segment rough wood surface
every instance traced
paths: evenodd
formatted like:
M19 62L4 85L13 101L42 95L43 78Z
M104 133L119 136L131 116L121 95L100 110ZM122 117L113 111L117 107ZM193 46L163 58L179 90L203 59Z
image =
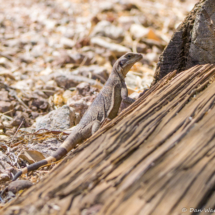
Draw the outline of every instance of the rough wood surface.
M214 27L215 19L215 0L200 0L195 6L194 8L188 15L184 21L178 28L172 38L170 42L161 55L159 59L158 65L156 71L153 84L162 78L167 74L175 70L178 72L184 71L186 69L190 68L195 65L200 64L215 63L215 25Z
M142 97L74 151L42 181L0 211L0 215L17 214L45 215L52 214L61 215L65 214L72 215L79 214L84 215L88 214L125 215L168 215L191 214L190 209L215 209L215 107L215 68L212 64L211 65L197 66L176 75L176 72L170 73L145 93ZM182 208L187 208L187 212L182 212ZM211 214L206 212L201 214Z

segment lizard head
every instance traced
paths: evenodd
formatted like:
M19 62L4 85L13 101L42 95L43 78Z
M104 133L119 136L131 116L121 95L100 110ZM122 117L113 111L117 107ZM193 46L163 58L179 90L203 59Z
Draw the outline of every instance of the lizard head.
M142 54L138 53L134 53L128 52L130 53L127 53L118 59L116 63L114 64L118 67L116 69L118 73L121 73L120 76L122 73L123 77L126 77L126 75L131 68L134 64L142 59Z

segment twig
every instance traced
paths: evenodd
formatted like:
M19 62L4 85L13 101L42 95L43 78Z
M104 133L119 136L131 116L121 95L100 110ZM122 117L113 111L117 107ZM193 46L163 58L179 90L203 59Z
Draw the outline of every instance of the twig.
M13 96L17 99L20 104L21 102L21 106L22 105L26 108L24 109L30 110L28 106L18 97L15 91L16 90L10 89L9 90L10 92L12 96Z
M85 64L87 60L87 56L85 56L83 60L79 66L80 67L81 67Z
M14 118L8 116L3 113L0 113L0 116L3 116L11 120Z
M17 100L28 110L30 110L28 106L16 95L14 95Z
M23 119L16 131L12 138L11 142L12 144L13 140L15 137L18 131L22 125L24 121Z
M19 145L23 140L21 140L17 142L12 145L11 144L11 148L12 148Z

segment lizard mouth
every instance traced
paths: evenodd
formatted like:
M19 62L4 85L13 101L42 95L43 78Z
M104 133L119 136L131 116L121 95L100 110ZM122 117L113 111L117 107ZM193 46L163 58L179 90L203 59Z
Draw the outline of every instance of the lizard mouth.
M141 60L143 57L143 55L142 54L138 54L137 57L137 61Z

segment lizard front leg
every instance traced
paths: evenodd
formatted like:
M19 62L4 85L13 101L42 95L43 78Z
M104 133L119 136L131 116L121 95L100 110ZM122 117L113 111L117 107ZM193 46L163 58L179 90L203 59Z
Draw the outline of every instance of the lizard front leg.
M134 102L135 100L129 97L128 96L128 90L126 85L124 81L122 81L121 95L122 101L123 102L130 104Z
M122 101L119 109L119 113L123 111L125 109L132 103L135 101L135 100L129 97L128 96L128 91L125 83L123 80L121 90L121 95Z

